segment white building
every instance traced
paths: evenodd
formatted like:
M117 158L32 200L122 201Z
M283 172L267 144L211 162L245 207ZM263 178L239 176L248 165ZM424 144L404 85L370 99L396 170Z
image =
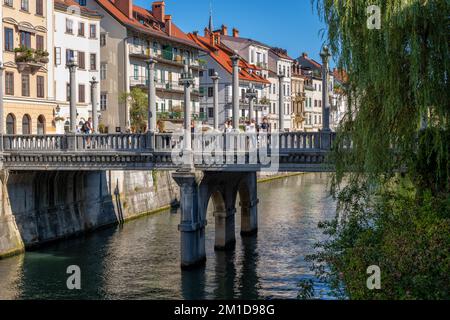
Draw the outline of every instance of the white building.
M55 23L54 42L55 97L57 105L55 118L56 132L60 134L68 130L70 125L69 92L69 70L66 65L72 57L78 66L76 71L77 121L80 125L89 119L92 115L92 107L91 86L90 82L95 77L96 81L100 81L100 25L101 15L94 11L82 6L78 6L74 1L55 0L54 5L54 19ZM97 95L97 101L100 101L100 87L98 84L96 93ZM96 107L100 110L100 104Z
M201 111L207 113L207 120L209 124L213 124L213 106L214 90L212 77L216 72L220 78L219 83L219 123L222 128L225 121L232 118L232 61L231 57L236 54L240 57L239 64L240 69L239 80L240 102L240 122L242 126L245 120L249 120L249 102L246 96L247 91L251 86L256 90L257 98L255 102L255 119L258 123L262 122L263 117L267 116L268 112L268 105L265 101L266 93L265 93L269 83L267 79L267 70L264 70L257 66L248 62L245 57L241 55L236 51L224 44L223 37L226 37L226 27L222 27L222 30L210 31L210 28L206 28L204 36L200 36L197 32L189 35L207 54L204 59L207 61L207 71L201 72L200 77L202 91L201 106ZM237 36L237 30L233 30L234 36Z
M288 56L287 51L279 48L272 48L269 52L269 70L270 68L269 78L272 88L270 96L271 106L272 104L272 110L270 114L269 119L273 129L278 129L277 126L279 122L279 91L280 81L278 75L285 75L282 79L282 88L284 99L282 109L282 116L284 120L284 126L283 130L287 131L291 130L293 116L292 99L291 93L292 91L292 72L293 60Z
M149 9L134 5L132 0L86 0L87 7L99 12L103 16L100 25L100 44L101 58L100 62L101 80L101 94L100 98L101 114L101 124L106 133L123 132L138 128L132 128L130 116L130 103L121 99L134 88L140 88L146 92L147 88L148 74L146 61L152 56L156 61L156 87L158 119L181 125L183 121L183 115L180 111L184 110L184 88L178 82L183 71L185 62L189 62L195 78L192 94L192 109L194 118L199 117L199 86L198 73L203 68L199 65L198 54L199 48L188 36L173 23L172 16L166 13L166 6L164 1L154 1Z
M305 83L305 117L304 130L308 132L316 132L322 129L323 125L322 94L322 76L322 65L309 57L305 52L297 60L301 67L302 73L306 76ZM329 97L332 97L333 89L333 75L330 73L329 86ZM330 105L331 107L331 100Z

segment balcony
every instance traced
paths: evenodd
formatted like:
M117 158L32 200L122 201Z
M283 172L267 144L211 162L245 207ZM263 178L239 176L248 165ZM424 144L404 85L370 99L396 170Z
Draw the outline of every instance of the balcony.
M304 88L306 89L304 90L313 91L314 91L314 86L312 85L307 85L305 84Z
M156 90L160 92L164 92L184 94L184 86L179 83L180 82L174 81L167 81L155 80L155 84ZM147 90L148 85L148 81L147 77L141 76L136 77L132 76L130 78L130 87L139 87ZM194 95L201 95L199 90L195 85L191 87L191 93Z
M177 53L177 54L172 50L156 50L153 48L149 48L145 46L130 44L129 47L129 54L134 57L144 59L148 59L152 56L158 63L166 64L179 67L183 67L186 59L188 59L190 65L193 69L204 70L206 69L206 61L190 59Z
M49 53L44 50L37 50L29 48L23 47L19 47L14 50L15 54L15 62L18 67L19 72L23 72L23 71L28 69L32 72L36 72L38 71L49 62L49 57L48 59Z
M268 70L268 64L264 62L258 62L257 61L256 66L264 70Z

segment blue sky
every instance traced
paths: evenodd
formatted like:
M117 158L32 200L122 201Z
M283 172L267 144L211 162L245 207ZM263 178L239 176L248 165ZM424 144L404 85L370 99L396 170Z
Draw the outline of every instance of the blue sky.
M307 52L310 57L320 61L319 52L324 41L321 35L324 28L315 10L313 11L310 0L166 0L166 14L172 14L175 23L185 32L198 31L202 34L205 27L208 23L210 3L212 1L214 27L218 28L223 24L227 25L230 33L233 27L238 27L241 36L261 41L270 45L287 49L292 58L296 58L303 52ZM151 7L152 0L134 0L134 4L149 8Z

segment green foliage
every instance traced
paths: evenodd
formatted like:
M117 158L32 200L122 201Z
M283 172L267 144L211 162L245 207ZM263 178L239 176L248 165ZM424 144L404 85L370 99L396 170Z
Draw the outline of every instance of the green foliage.
M132 131L135 132L145 132L147 127L148 115L148 101L147 94L141 89L137 88L133 88L130 93L123 93L120 97L120 102L124 103L129 102L131 106L130 109L130 116Z
M329 240L320 244L318 253L309 258L314 261L318 277L329 284L337 297L357 299L450 299L449 277L450 217L449 193L450 175L449 163L450 55L448 36L450 4L447 0L404 0L400 1L314 0L317 9L327 25L330 47L338 61L338 67L347 70L348 82L344 84L349 100L350 108L338 131L338 136L332 157L336 165L336 172L332 180L332 193L337 198L338 208L336 218L321 225ZM369 291L366 286L366 268L378 264L382 273L382 290ZM367 9L369 5L378 5L381 9L381 29L370 30L367 26ZM426 130L422 124L426 118Z

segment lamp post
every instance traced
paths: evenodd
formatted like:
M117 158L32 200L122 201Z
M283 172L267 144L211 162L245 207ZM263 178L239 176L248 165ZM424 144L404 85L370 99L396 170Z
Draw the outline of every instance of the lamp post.
M75 60L72 56L67 64L68 70L69 68L70 77L69 81L70 85L69 84L70 90L70 129L69 133L75 134L76 132L77 107L76 106L76 73L77 63L76 65Z
M330 114L329 97L328 84L329 66L328 68L330 54L328 46L324 46L320 55L322 59L322 109L323 117L322 121L323 125L323 131L330 132Z
M210 78L213 80L214 94L213 108L214 118L214 130L218 131L219 129L219 83L220 77L219 77L217 72L215 72L213 76Z
M233 69L232 80L232 84L233 106L232 112L233 124L233 128L235 131L239 131L239 112L240 108L239 103L239 63L240 59L239 55L236 53L231 57Z
M98 103L97 98L97 88L98 82L94 76L90 82L91 86L91 94L92 114L92 124L94 132L94 133L98 133L98 116L97 107Z
M253 85L249 85L251 86L247 89L246 96L248 98L249 102L249 119L250 121L254 120L254 111L255 113L254 106L254 102L257 97L257 93L256 90Z
M284 131L284 100L283 81L285 75L280 73L278 76L279 80L279 107L278 105L279 113L279 126L278 130L281 134L282 131Z
M155 68L156 60L152 58L146 60L148 73L148 81L147 85L148 89L148 132L152 133L156 133L157 120L156 99L155 76Z

